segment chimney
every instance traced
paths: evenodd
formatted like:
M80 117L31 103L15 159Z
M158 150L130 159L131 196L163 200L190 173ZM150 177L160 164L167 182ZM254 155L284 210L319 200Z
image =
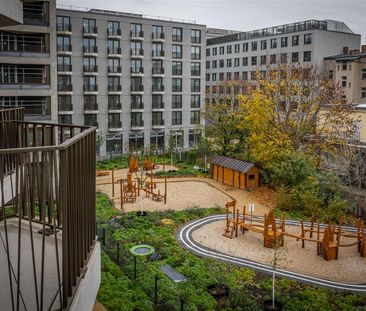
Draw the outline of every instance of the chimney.
M366 52L366 45L361 45L361 52L364 52L362 53Z
M343 49L343 54L348 54L349 52L349 47L345 46L346 47L343 47L342 51Z

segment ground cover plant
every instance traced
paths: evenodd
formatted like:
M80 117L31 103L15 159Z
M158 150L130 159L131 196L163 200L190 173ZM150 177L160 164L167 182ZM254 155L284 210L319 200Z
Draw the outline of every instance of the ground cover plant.
M206 216L223 212L221 208L202 209L197 207L182 211L149 212L146 217L139 217L134 213L124 213L114 210L107 196L98 192L97 197L97 211L98 233L101 237L102 227L106 232L102 255L102 281L98 295L98 300L105 305L108 310L180 310L182 301L184 310L215 310L218 306L219 310L262 310L263 301L271 298L272 283L270 276L258 274L251 270L196 256L182 248L175 239L176 228L189 221ZM276 287L276 297L283 305L283 310L294 311L299 310L366 310L366 300L364 296L347 294L309 286L285 279L278 279ZM137 244L149 244L155 248L156 254L145 259L141 258L137 259L137 280L133 281L133 258L128 249ZM160 272L159 268L164 264L168 264L187 277L187 281L175 284ZM207 291L208 285L225 286L230 289L228 296L217 302ZM154 285L155 275L158 275L158 304L154 305ZM119 261L117 263L117 240L120 246ZM170 218L173 222L163 220Z

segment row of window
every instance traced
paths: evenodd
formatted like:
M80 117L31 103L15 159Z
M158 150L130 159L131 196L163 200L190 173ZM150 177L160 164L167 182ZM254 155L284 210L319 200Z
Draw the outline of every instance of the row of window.
M270 49L274 49L278 47L284 48L289 46L289 37L283 37L281 38L275 38L268 40L264 40L259 41L259 46L258 41L254 41L250 43L246 42L241 44L234 44L234 53L240 53L240 48L242 45L242 52L249 52L249 46L251 47L251 51L257 51L260 46L260 50L268 50L268 42L269 40L269 45ZM218 48L220 56L225 54L225 46L218 47L212 47L212 55L214 56L218 54ZM312 43L312 34L304 34L303 39L303 45L308 45ZM300 39L299 35L294 35L291 39L291 46L299 46L300 44L299 38ZM233 51L233 45L226 45L226 54L231 54ZM206 56L211 56L211 48L206 48ZM279 45L277 44L279 40Z
M258 56L253 56L249 58L247 57L242 57L240 65L240 58L226 59L226 68L234 67L245 66L244 67L249 65L249 59L250 61L250 65L254 66L259 65L276 64L279 62L283 64L288 63L288 53L283 53L279 55L275 54ZM212 64L212 68L219 68L225 68L225 60L214 60L212 61L206 61L206 69L210 69ZM311 51L304 51L302 54L302 62L311 62L312 58L311 55ZM291 55L291 62L294 63L300 62L300 52L292 52Z
M66 16L57 16L57 31L71 31L71 21L70 17ZM83 18L83 31L89 33L97 33L97 23L95 19ZM115 35L121 35L121 26L119 21L108 21L107 28L108 34ZM142 24L132 23L130 25L130 30L131 36L136 37L143 37L144 35L143 31ZM172 41L181 42L183 41L183 28L172 27ZM163 26L157 25L152 25L152 34L153 38L159 38L164 39L164 31ZM201 30L191 29L191 43L201 43Z
M366 68L362 68L361 71L361 79L366 79ZM328 74L329 79L333 80L334 78L334 71L329 69ZM342 71L347 70L347 64L343 64L342 66ZM338 71L340 70L340 66L338 65L337 69ZM347 78L345 75L343 78L342 76L342 81L344 77L346 80ZM349 70L351 70L351 65L349 65ZM346 69L343 69L344 67L344 65Z

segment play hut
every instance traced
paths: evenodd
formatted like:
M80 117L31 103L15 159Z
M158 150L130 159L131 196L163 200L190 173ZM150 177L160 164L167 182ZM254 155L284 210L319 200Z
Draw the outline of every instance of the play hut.
M211 162L212 168L212 178L224 184L236 187L245 190L254 190L260 186L259 169L255 164L237 159L219 155L215 155Z

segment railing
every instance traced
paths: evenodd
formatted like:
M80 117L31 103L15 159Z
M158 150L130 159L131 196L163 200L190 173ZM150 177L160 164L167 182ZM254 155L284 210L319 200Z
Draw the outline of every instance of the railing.
M152 57L164 57L165 53L164 54L164 50L152 50Z
M152 35L152 39L165 39L165 34L163 32L159 33L154 33L153 31Z
M59 103L58 106L58 111L73 111L73 105L70 103Z
M58 85L58 91L65 92L70 92L74 89L73 88L71 84L67 85Z
M84 65L83 67L83 71L87 73L99 72L98 71L98 66L96 65Z
M144 72L144 68L142 67L131 67L131 73L134 74L132 73L139 74L143 74Z
M132 121L131 119L131 127L144 127L144 120L140 120Z
M108 54L121 54L122 52L120 47L115 47L111 48L108 48Z
M117 103L111 102L112 103L108 103L108 109L111 110L120 110L122 109L122 105L121 103Z
M164 126L164 119L159 119L161 120L153 120L152 125L153 126Z
M72 65L70 64L57 64L57 70L60 71L64 71L68 72L72 71Z
M64 24L60 23L56 25L56 30L59 32L71 32L72 30L72 25L70 24Z
M122 71L122 67L120 66L108 66L108 72L111 73L121 73Z
M121 36L121 29L119 28L115 29L107 29L107 34L111 36Z
M139 110L144 109L144 103L142 102L137 103L135 102L131 102L131 109L137 109Z
M164 74L165 71L164 68L154 68L153 66L152 70L152 74Z
M113 85L108 85L108 91L111 92L118 92L122 91L122 86L117 84L111 84Z
M72 50L72 45L70 44L58 44L57 47L57 51L66 52L71 52Z
M83 46L83 52L86 53L98 53L98 47L96 46Z
M0 232L6 246L4 249L6 261L2 266L2 270L8 270L9 279L1 278L0 283L4 282L2 288L10 287L9 301L1 301L2 308L16 310L58 310L67 308L81 279L95 243L95 171L96 133L95 128L49 123L26 122L22 120L22 109L0 110L0 221L2 225Z
M143 92L144 90L144 86L142 85L131 85L131 92Z
M164 85L152 85L152 91L155 92L160 92L164 91Z
M84 36L86 34L97 34L97 27L93 26L83 26L83 32Z
M98 91L98 85L92 84L84 84L84 92L94 92Z
M84 110L87 111L97 111L98 109L98 104L96 103L85 103L84 106Z
M130 52L131 56L143 56L144 54L144 50L142 49L131 49Z
M134 38L142 38L144 37L144 33L141 29L140 31L130 31L130 36Z
M122 128L122 121L112 121L114 122L110 122L108 123L108 127L109 129L116 128Z
M152 104L152 108L155 109L164 109L164 102L154 102L153 100Z

